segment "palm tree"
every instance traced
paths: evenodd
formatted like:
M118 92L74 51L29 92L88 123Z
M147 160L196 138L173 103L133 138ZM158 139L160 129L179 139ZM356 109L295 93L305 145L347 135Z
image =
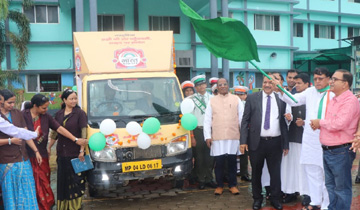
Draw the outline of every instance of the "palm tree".
M8 88L12 89L11 81L18 82L23 85L23 81L19 78L19 72L24 69L27 64L28 58L28 51L27 44L29 43L31 34L29 21L23 13L16 11L8 9L8 5L11 0L0 0L0 63L5 60L6 54L5 50L6 40L10 41L14 48L16 53L18 67L16 71L10 69L6 69L6 71L2 71L1 65L0 68L0 88ZM6 31L5 26L5 21L9 20L15 22L19 30L19 34L10 31ZM25 9L32 5L32 0L23 0L22 4Z

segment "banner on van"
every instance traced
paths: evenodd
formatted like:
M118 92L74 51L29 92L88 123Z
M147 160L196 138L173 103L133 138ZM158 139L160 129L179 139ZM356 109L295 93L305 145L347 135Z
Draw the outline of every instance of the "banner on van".
M77 74L91 74L108 73L131 72L148 72L152 71L157 72L171 72L174 70L173 41L173 31L120 31L118 32L74 32L74 50L75 68Z

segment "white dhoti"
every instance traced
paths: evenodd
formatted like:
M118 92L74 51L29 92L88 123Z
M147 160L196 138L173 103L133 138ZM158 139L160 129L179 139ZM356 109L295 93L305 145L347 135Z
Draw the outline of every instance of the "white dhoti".
M287 156L283 156L281 166L281 177L282 191L285 193L290 194L298 192L302 195L309 195L308 185L307 178L304 168L304 166L300 164L300 159L302 146L300 143L290 142L289 145L289 152Z
M325 178L323 166L323 153L319 138L320 130L313 131L309 129L311 129L309 124L305 123L305 129L303 134L302 145L302 151L301 155L300 162L304 167L308 183L309 195L311 198L311 205L321 205L321 209L327 209L329 202L329 198L327 190L325 186Z
M321 205L321 209L327 209L329 204L329 198L327 190L325 184L324 173L324 169L317 165L304 164L306 165L303 165L307 176L308 182L309 191L309 196L311 197L311 201L310 205Z
M300 160L300 164L304 166L305 171L308 183L308 188L311 199L311 205L321 205L321 209L326 209L329 203L329 199L327 191L325 185L325 180L323 168L323 159L322 155L323 153L320 142L319 138L320 130L312 130L310 124L310 120L315 119L325 119L326 107L327 101L332 99L334 97L334 93L328 91L324 91L320 92L313 86L300 93L296 94L292 96L299 102L297 104L285 94L279 96L283 101L292 106L297 106L306 105L306 118L304 121L304 130L302 140L302 147ZM320 107L322 107L321 113L321 117L318 116ZM323 106L320 106L320 102L323 97Z

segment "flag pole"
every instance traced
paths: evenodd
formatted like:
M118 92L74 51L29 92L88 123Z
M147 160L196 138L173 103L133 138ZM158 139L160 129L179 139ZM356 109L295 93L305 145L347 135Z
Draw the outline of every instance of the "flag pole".
M261 69L252 61L250 60L251 61L247 61L250 63L265 76L270 80L272 80L272 78ZM298 101L293 97L291 93L290 93L282 87L279 85L276 86L280 89L289 97L295 102L298 103Z

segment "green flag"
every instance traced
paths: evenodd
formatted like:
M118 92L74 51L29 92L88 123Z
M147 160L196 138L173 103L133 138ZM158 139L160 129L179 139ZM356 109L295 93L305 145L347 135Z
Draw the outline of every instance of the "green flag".
M219 17L214 19L204 19L200 16L186 4L181 0L180 1L180 7L183 13L190 18L192 24L196 32L203 43L210 52L217 57L221 57L229 60L236 61L247 61L254 60L259 61L256 42L249 30L241 21L230 18L223 17Z

